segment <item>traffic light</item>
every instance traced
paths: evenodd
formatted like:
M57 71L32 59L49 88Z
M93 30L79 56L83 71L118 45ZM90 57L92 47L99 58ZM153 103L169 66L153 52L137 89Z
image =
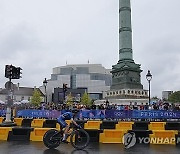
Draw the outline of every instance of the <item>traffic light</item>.
M17 79L21 78L21 73L22 75L21 70L23 70L19 67L16 67L12 65L6 65L5 68L5 77L11 79Z
M67 84L64 83L63 86L63 91L66 92L67 90Z
M21 74L22 74L21 70L23 69L19 67L17 67L17 72L18 78L22 78Z
M8 78L12 78L12 72L13 66L11 65L5 65L5 77Z
M12 79L17 79L21 78L21 73L22 75L21 70L23 70L19 67L14 67L12 73Z

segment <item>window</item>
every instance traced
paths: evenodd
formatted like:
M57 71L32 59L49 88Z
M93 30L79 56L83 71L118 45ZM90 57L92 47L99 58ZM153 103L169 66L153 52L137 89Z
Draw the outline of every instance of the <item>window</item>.
M28 101L30 101L30 99L32 98L28 97Z
M21 101L24 100L24 96L22 96L21 99Z

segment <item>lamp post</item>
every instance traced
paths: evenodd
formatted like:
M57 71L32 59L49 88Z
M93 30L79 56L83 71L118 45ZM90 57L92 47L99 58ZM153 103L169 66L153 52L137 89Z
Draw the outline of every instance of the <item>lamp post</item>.
M151 75L150 70L148 70L148 72L146 76L146 78L149 84L149 106L150 104L150 82L152 78L152 73Z
M47 83L46 77L43 82L43 84L45 88L45 96L44 101L47 105L47 93L46 89L47 85L48 81Z

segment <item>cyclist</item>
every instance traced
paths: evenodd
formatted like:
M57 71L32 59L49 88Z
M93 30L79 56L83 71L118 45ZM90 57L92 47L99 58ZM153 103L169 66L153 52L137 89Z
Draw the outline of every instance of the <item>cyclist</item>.
M60 115L60 116L57 120L63 130L64 127L64 132L62 142L66 143L70 143L66 140L69 134L68 133L70 127L71 126L67 124L65 120L71 120L71 122L77 126L79 128L81 128L81 126L77 124L74 120L74 118L77 114L79 111L78 109L75 109L71 110L71 112L65 112L64 114Z

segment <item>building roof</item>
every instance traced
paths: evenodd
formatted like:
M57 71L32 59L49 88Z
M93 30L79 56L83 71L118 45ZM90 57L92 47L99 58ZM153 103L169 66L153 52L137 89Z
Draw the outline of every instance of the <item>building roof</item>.
M65 70L66 73L64 74L70 74L75 71L77 72L75 73L78 74L80 73L77 73L78 71L82 72L79 74L82 74L83 71L83 74L95 73L108 74L112 74L110 73L111 69L106 69L106 68L101 65L103 64L73 64L71 65L61 66L53 68L53 74L59 74L63 75Z
M27 96L32 96L33 92L35 88L34 88L26 87L19 87L19 89L14 90L14 95L19 95L24 96L22 95ZM0 95L7 95L8 91L7 89L3 89L0 91ZM40 93L42 97L43 95L44 97L44 95L40 89L38 88L36 88Z

